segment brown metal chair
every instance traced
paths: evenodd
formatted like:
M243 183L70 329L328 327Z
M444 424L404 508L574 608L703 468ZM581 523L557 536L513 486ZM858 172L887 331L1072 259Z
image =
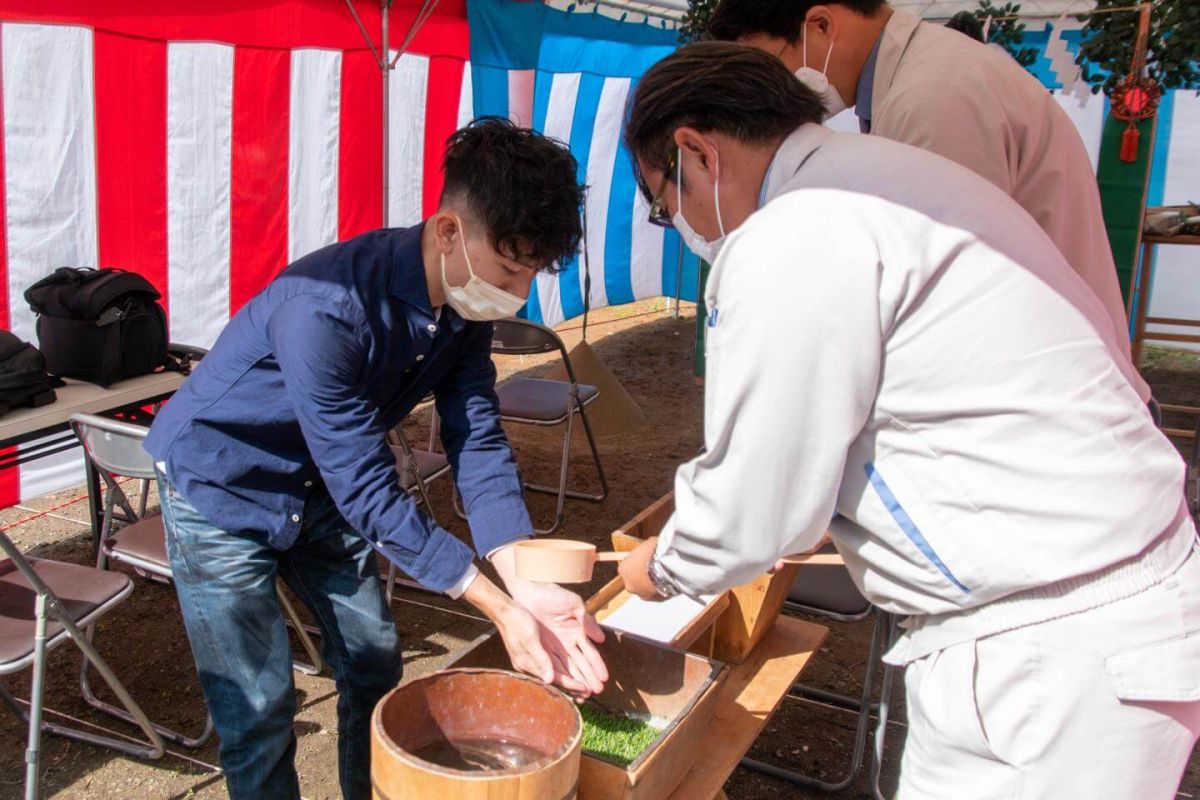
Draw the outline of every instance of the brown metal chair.
M878 713L873 754L869 768L871 789L875 800L884 800L879 783L890 700L893 688L895 668L882 663L882 655L891 645L896 635L896 617L873 606L858 590L844 565L808 564L798 568L785 608L799 613L848 623L871 619L873 626L861 694L858 698L837 694L795 683L789 696L834 706L854 713L857 717L853 750L847 772L839 780L825 781L746 757L740 762L743 767L801 786L824 792L840 792L852 785L860 774L866 753L866 743L872 712ZM873 701L873 687L882 666L883 677L880 701ZM834 544L827 544L817 552L837 554Z
M104 512L102 518L96 568L107 571L110 560L127 564L148 580L170 584L172 576L161 515L138 516L117 480L120 476L145 481L155 478L153 461L141 446L149 429L142 426L97 416L78 414L72 416L70 424L83 446L86 455L106 485ZM294 662L294 669L314 676L322 671L323 665L318 651L309 634L316 631L304 625L277 580L276 593L286 620L296 632L311 662ZM201 746L213 734L213 723L210 715L201 733L195 737L155 724L155 729L164 737L190 748ZM120 709L96 698L89 685L89 664L85 661L81 670L80 683L84 698L90 705L115 717L128 720L128 716ZM85 632L89 639L94 635L94 626L85 626ZM116 529L114 521L133 520L128 524ZM117 513L118 505L125 512L122 518Z
M106 747L143 759L159 759L165 751L162 737L93 645L89 633L96 622L130 596L134 585L128 576L63 562L25 557L7 536L0 532L0 549L7 558L0 560L0 675L12 674L32 665L33 673L28 711L7 689L0 685L0 701L27 724L25 798L35 800L40 797L40 742L43 731L95 745ZM47 653L70 639L82 652L85 664L93 664L125 709L121 716L137 725L145 737L145 743L111 737L43 721Z
M567 351L560 337L548 327L524 320L511 319L494 322L492 353L504 355L531 355L558 352L568 375L567 381L513 377L496 386L502 420L506 422L539 426L555 426L566 422L558 487L524 483L527 490L557 495L556 518L548 529L534 531L540 535L553 533L564 521L564 504L567 497L595 502L603 501L608 493L608 486L593 432L586 414L586 407L598 398L599 392L595 386L578 383ZM584 428L601 486L601 492L593 494L567 489L572 439L572 423L577 414Z
M430 450L413 450L398 426L389 435L389 446L395 458L400 488L417 498L417 502L423 504L427 513L436 521L427 490L428 483L451 473L449 461L444 454ZM386 595L389 605L393 600L395 583L419 590L426 590L420 584L407 578L398 577L396 564L389 562L389 569L386 581Z

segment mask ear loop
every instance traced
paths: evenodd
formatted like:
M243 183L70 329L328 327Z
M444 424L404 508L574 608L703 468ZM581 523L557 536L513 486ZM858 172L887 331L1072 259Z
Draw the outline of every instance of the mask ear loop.
M714 183L714 203L718 225L721 237L725 237L726 233L723 224L719 199L719 151L714 149L716 154L714 158L714 165L716 172Z
M677 195L677 200L676 213L683 217L682 207L681 181L682 169L682 151L681 147L677 147L676 165L677 171L676 177Z
M468 284L476 278L467 249L465 235L465 228L458 215L454 215L458 228L459 235L464 254L464 258L468 272Z
M831 40L827 53L822 72L823 75L827 76L828 65L831 57L834 42L835 41Z

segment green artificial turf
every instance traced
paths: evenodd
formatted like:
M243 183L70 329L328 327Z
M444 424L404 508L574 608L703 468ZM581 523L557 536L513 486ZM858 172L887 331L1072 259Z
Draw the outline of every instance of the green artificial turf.
M662 730L646 722L602 709L590 703L585 703L579 708L584 722L582 747L584 751L607 758L623 766L630 765L657 737Z

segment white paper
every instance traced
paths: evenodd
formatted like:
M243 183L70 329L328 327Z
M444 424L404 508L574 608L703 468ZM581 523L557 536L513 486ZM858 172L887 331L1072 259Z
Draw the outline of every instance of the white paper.
M634 596L601 622L605 627L630 633L665 644L671 643L677 635L702 613L715 596L703 596L697 600L684 595L678 595L664 601L646 601Z

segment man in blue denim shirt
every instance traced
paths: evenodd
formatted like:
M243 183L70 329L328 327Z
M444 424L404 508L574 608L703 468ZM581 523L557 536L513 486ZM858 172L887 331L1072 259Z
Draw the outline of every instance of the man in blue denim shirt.
M608 675L592 643L603 636L576 595L554 586L516 580L510 544L532 535L516 465L500 423L490 351L493 320L511 316L523 303L535 274L569 256L579 244L581 194L574 157L561 145L502 120L480 120L452 135L445 158L445 187L439 211L418 227L378 230L315 252L291 265L236 315L189 380L155 420L145 445L157 462L168 548L181 607L208 706L221 739L220 756L231 798L299 798L293 719L296 710L288 638L273 586L278 575L310 609L322 630L324 655L334 671L339 693L339 772L344 798L369 798L369 720L374 705L401 677L400 646L378 575L376 549L424 586L469 601L496 623L516 666L581 695L600 691ZM430 391L435 395L446 447L468 514L476 551L491 559L512 598L477 570L471 549L433 522L400 487L386 436Z

